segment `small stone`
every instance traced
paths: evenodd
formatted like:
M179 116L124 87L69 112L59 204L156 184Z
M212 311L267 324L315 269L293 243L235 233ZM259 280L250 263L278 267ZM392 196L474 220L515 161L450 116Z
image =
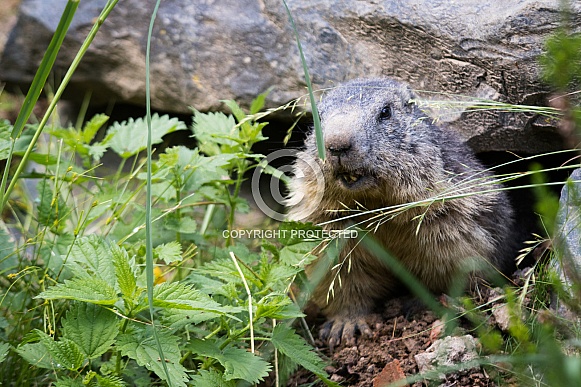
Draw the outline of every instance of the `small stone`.
M507 304L503 304L493 307L492 314L496 321L497 326L504 332L507 332L510 325L510 312Z
M450 366L462 363L466 363L478 357L478 342L472 335L465 335L460 337L449 336L436 341L423 353L418 354L414 356L417 365L420 373L430 371L439 366Z
M383 369L375 378L373 382L373 387L385 387L391 384L400 380L405 379L406 376L401 367L399 360L395 359L387 364Z

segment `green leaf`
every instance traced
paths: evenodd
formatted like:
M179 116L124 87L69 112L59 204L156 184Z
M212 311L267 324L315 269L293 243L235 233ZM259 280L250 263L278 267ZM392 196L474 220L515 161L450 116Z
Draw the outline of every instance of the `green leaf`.
M135 120L132 118L121 123L115 123L109 128L106 138L103 143L110 146L112 150L118 154L123 158L128 158L147 148L147 136L148 130L147 123L142 117ZM155 114L151 117L152 139L152 144L156 144L162 142L162 137L167 134L177 130L187 129L185 124L176 118L171 118L167 115L161 116Z
M252 102L250 108L250 114L254 115L264 108L265 100L268 95L271 91L273 89L268 89L267 91L258 95Z
M54 387L85 387L85 383L84 385L82 379L79 378L73 379L66 377L62 378L62 376L59 380L54 383Z
M208 370L200 370L198 375L192 375L192 380L193 384L197 387L236 387L235 381L231 380L225 380L223 374L213 369Z
M89 157L90 155L94 161L99 160L102 158L108 148L108 146L101 143L95 143L95 144L87 146L88 153Z
M59 341L55 341L52 337L39 330L34 330L35 333L39 339L39 342L45 347L53 361L52 367L63 369L67 369L73 371L78 369L83 365L85 358L79 347L72 341L65 338Z
M19 346L16 350L17 353L30 364L36 367L48 369L54 369L54 362L47 348L41 343L27 343Z
M143 327L135 325L132 332L119 335L117 339L117 347L123 356L127 356L156 374L160 378L167 381L167 377L160 359L157 346L150 326ZM157 332L165 358L165 362L168 369L172 385L178 387L185 387L188 380L186 370L180 363L181 355L178 343L178 338L166 330L158 330Z
M114 244L111 249L113 257L113 264L115 271L116 279L123 297L130 305L136 304L137 291L138 291L136 275L130 263L128 254L126 250Z
M209 156L216 155L222 153L221 145L233 147L237 145L236 141L232 140L232 137L237 138L237 130L235 121L232 116L228 116L222 113L201 113L194 110L194 116L193 131L198 143L199 150Z
M6 358L10 349L10 344L8 343L0 343L0 363L2 363Z
M96 387L122 387L126 386L126 385L121 378L111 375L103 376L96 374L95 373L95 377L97 381Z
M67 206L64 200L61 199L60 195L55 195L55 194L50 184L47 180L40 180L37 186L37 190L39 194L38 217L39 224L58 230L64 228L64 222L70 215L70 210Z
M27 159L41 165L48 166L56 165L59 161L64 164L68 163L67 162L59 159L57 156L51 154L39 153L31 153ZM19 151L15 150L14 155L19 156L24 156L25 152L23 151ZM61 171L68 169L63 167L62 169L63 165L61 165ZM74 167L73 167L75 169L79 169Z
M192 150L182 146L176 146L166 150L165 153L160 154L159 160L154 164L153 173L153 179L159 186L156 190L156 195L166 198L175 198L175 190L190 192L197 190L205 184L213 182L218 182L224 184L228 184L229 172L225 169L239 155L233 154L219 154L214 156L208 157L201 155L197 149ZM138 178L146 180L146 173L139 173ZM168 190L168 184L171 184L172 190Z
M577 33L569 33L565 30L562 27L546 40L544 54L539 57L539 61L542 66L543 72L543 78L561 91L567 91L572 82L579 81L581 74L581 34Z
M67 266L71 268L76 275L84 277L94 277L99 278L106 282L111 287L116 286L116 278L112 248L106 241L96 235L90 235L90 236L79 238L74 244L71 250L71 254L67 262Z
M154 305L158 307L189 310L196 310L223 314L230 313L236 313L244 309L240 307L223 306L213 300L208 296L201 293L189 285L178 282L169 283L165 282L154 287Z
M217 342L210 340L193 339L190 343L189 348L194 352L202 356L210 357L219 361L224 368L224 379L227 381L235 379L240 379L245 380L251 383L257 383L267 376L271 369L271 365L259 357L243 349L231 346L221 349Z
M286 265L304 267L310 263L318 258L311 252L322 243L317 237L322 235L321 228L308 223L292 222L284 222L279 225L279 240L284 246L280 251L280 261Z
M312 372L324 381L327 385L338 386L338 384L334 383L328 379L324 369L326 365L317 355L313 350L301 337L297 335L293 329L283 324L277 324L273 331L271 340L276 349L304 368Z
M307 239L314 243L318 242L316 237L323 235L321 227L313 225L312 223L305 223L293 221L284 221L279 226L279 242L285 246L290 246L295 244L304 242ZM312 236L316 238L309 238Z
M196 325L202 322L218 318L223 314L219 313L196 310L172 309L164 309L162 312L162 321L163 325L175 330L181 329L189 325Z
M168 230L181 233L188 234L195 233L197 229L197 223L194 219L187 217L182 217L180 220L175 217L168 217L164 223L164 227Z
M93 304L85 303L77 303L70 308L62 322L64 337L75 342L89 359L94 359L107 352L112 345L119 330L116 315L102 307Z
M286 295L270 295L262 299L257 304L256 317L257 319L261 317L277 319L281 320L285 319L296 318L305 316L297 305L292 302Z
M0 118L0 161L8 158L12 144L12 140L10 139L10 135L13 127L10 125L9 121Z
M193 159L191 159L188 165L184 167L185 174L184 189L190 191L198 190L202 185L213 182L219 182L226 183L229 178L229 175L225 168L230 162L239 156L235 154L221 154L209 157L196 154ZM187 171L188 169L192 170L189 174Z
M182 247L180 243L176 241L171 242L159 245L154 248L154 255L165 262L167 264L174 262L178 262L183 259L182 254Z
M274 289L281 292L286 290L289 284L296 275L302 271L302 269L293 266L289 266L277 264L271 265L264 265L260 273L261 278L264 280L265 286L263 287Z
M238 122L242 121L246 116L244 112L234 100L225 100L221 101L232 111L232 113Z
M318 258L311 252L320 244L317 242L301 242L303 243L298 243L291 246L286 246L281 249L280 254L280 261L285 264L291 266L304 267L316 260Z
M98 114L93 116L90 121L86 122L82 130L82 140L85 144L89 144L97 133L100 128L108 121L109 117L104 114Z
M48 300L61 299L68 299L97 304L102 305L114 305L118 299L115 289L102 279L93 277L75 278L71 280L67 280L62 284L58 284L39 294L36 298L43 298Z
M18 249L17 249L14 238L3 228L0 228L0 272L4 275L8 273L17 271L19 264L18 254L16 253Z

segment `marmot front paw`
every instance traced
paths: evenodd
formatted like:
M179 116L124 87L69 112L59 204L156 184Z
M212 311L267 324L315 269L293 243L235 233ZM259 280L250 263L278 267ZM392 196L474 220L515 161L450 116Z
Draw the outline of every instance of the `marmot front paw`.
M323 341L328 343L331 353L335 347L342 343L348 346L353 346L356 342L356 334L357 330L361 335L369 337L373 334L366 321L364 316L353 317L337 316L325 322L319 332L320 337Z

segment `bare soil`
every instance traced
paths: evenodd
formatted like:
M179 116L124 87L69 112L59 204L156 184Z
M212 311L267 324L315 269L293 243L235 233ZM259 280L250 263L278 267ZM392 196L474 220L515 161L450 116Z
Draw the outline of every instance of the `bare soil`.
M435 314L425 308L411 302L409 298L400 298L388 301L383 312L372 316L368 322L373 331L372 337L359 337L356 346L340 346L331 353L321 340L315 337L315 344L329 359L332 365L327 368L331 380L339 383L343 386L366 387L364 386L385 387L396 381L419 373L414 356L425 352L434 341L441 337L442 324ZM419 381L410 386L416 387L425 386L453 386L462 387L497 386L492 376L483 369L478 368L445 375L445 378L431 382ZM304 370L299 370L289 381L288 386L319 385L315 376ZM459 328L458 334L467 334L469 326L468 322L462 322L465 326ZM322 321L319 315L319 321L314 325L319 325Z

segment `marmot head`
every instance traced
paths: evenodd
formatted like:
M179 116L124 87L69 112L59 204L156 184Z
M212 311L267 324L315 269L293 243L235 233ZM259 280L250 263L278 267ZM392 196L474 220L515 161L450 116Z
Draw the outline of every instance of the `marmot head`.
M325 95L319 105L319 110L327 157L320 165L325 181L325 196L331 196L337 199L379 199L386 204L397 204L426 197L438 179L441 179L443 170L440 145L442 134L411 100L414 96L410 88L391 79L359 79L337 86ZM307 153L315 156L316 148L314 135L307 139ZM299 159L296 164L309 179L308 171L303 168Z

